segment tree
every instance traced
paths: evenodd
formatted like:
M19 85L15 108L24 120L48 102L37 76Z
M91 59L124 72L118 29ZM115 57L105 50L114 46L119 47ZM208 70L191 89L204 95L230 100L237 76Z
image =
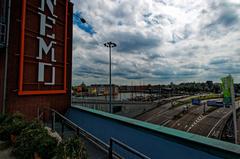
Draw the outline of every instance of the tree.
M82 91L85 92L89 91L88 90L86 85L83 81L82 84L80 86L82 87Z

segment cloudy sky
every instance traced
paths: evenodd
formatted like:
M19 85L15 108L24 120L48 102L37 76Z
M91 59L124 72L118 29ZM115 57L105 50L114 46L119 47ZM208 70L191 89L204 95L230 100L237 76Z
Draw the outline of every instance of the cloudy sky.
M113 49L112 56L112 79L114 84L131 84L150 83L154 84L175 82L175 83L195 81L198 82L209 80L219 82L221 77L231 73L236 82L240 82L240 0L72 0L74 3L74 12L73 41L73 84L84 82L88 84L95 83L108 83L109 59L108 49L103 46L104 42L111 41L117 43L117 47ZM81 23L78 17L83 17L88 23Z

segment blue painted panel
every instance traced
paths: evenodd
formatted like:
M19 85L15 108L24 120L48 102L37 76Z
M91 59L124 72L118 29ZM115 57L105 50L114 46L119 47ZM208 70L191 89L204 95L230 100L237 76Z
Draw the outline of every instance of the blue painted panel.
M211 101L207 101L207 105L209 106L218 107L224 107L224 103L222 102L221 102L214 100L209 100Z
M178 141L173 138L169 140L169 137L165 136L158 135L150 132L144 129L139 128L135 126L127 125L123 123L103 117L94 114L83 110L74 108L70 108L70 109L66 115L67 117L81 127L108 144L110 138L113 137L127 144L133 148L146 155L154 159L176 159L174 158L181 159L218 159L220 158L215 156L191 147L181 144L177 143Z

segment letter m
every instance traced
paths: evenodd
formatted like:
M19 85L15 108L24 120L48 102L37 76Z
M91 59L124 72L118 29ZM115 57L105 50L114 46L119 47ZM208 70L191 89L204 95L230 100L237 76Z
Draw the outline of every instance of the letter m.
M39 56L36 58L42 60L43 56L43 51L45 54L45 55L49 54L47 53L51 51L51 60L52 62L56 62L55 57L55 49L53 48L53 44L55 44L57 43L53 41L52 40L48 46L45 41L44 42L43 38L39 37L37 37L39 40Z

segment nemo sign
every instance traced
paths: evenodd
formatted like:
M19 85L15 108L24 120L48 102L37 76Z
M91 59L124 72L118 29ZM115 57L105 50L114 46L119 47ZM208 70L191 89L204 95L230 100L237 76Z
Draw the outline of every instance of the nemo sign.
M19 89L18 94L21 95L48 94L66 93L67 55L67 42L68 0L23 0L22 9L21 39L20 54L19 81Z

